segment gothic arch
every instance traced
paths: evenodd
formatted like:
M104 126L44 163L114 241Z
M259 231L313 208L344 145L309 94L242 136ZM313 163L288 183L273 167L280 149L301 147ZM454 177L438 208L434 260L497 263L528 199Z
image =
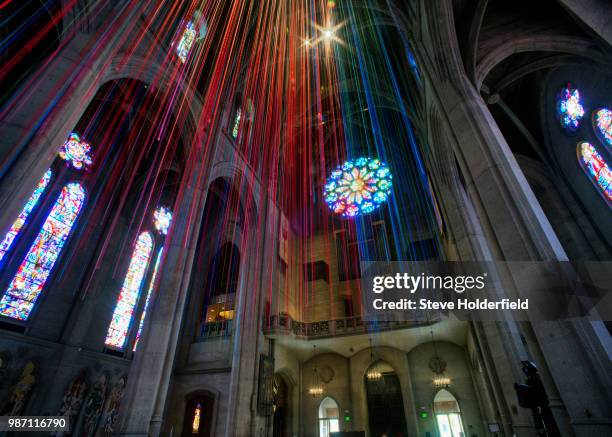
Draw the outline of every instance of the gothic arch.
M245 162L236 163L223 160L219 160L212 166L209 177L210 182L220 178L224 179L237 193L245 215L245 230L247 231L256 226L259 220L260 204L259 206L261 185L259 179L253 172ZM221 151L218 153L225 153Z
M198 385L200 386L181 397L179 409L176 411L185 412L191 401L200 398L210 398L213 402L213 408L211 414L210 431L211 429L210 437L214 436L215 434L218 411L221 392L215 389L215 388L204 385ZM185 425L186 426L190 425L186 424L184 419L185 415L180 415L180 421L177 435L183 435Z
M528 35L509 39L488 52L486 56L481 59L476 68L476 85L479 90L487 76L496 66L509 57L517 53L534 52L550 52L570 54L580 56L595 61L601 58L602 54L598 50L594 50L592 42L584 38L572 37L561 35Z
M375 353L377 361L383 361L389 364L395 371L398 377L404 404L404 414L409 435L418 434L417 425L415 421L416 411L411 390L412 385L411 380L411 375L405 352L388 346L375 346L372 351L371 347L367 347L354 354L350 359L350 380L356 382L351 385L351 397L353 405L353 413L356 429L368 429L369 425L367 421L368 415L366 386L363 382L367 371L373 364L371 360L372 354Z

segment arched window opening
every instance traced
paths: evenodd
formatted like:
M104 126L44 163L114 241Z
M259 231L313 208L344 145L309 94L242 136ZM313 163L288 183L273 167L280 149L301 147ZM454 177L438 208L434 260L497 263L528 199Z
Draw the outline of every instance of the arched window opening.
M182 27L181 35L176 46L176 54L182 63L186 62L195 42L204 39L207 33L207 22L203 15L200 11L196 11L193 15L192 19L186 21Z
M598 136L608 147L612 147L612 110L606 108L602 108L595 112L593 116L593 120L596 130Z
M231 134L234 140L238 140L239 133L241 121L242 119L242 108L238 107L236 110L233 121Z
M177 55L183 64L185 63L191 49L196 38L196 32L195 25L192 21L188 21L185 25L181 36L176 48Z
M583 142L578 144L578 159L583 169L591 181L606 201L609 207L612 207L612 172L605 160L591 144L587 142Z
M227 229L228 224L236 224L239 229L243 229L245 222L244 211L238 194L232 185L222 178L218 178L210 185L204 209L204 214L203 227L207 232L211 232L222 223Z
M137 347L142 331L150 302L151 297L154 289L158 271L163 251L163 246L159 251L156 259L152 276L150 281L148 290L140 320L134 344L133 351L135 351Z
M438 432L440 437L464 437L464 432L461 418L459 405L456 399L448 390L443 389L438 391L434 399L434 410Z
M24 207L0 244L0 263L6 254L11 248L14 242L17 238L22 229L26 224L30 215L37 205L42 195L45 191L52 177L52 170L48 169L38 183L35 189L29 198Z
M201 395L188 400L184 417L182 437L208 437L212 436L212 422L214 402L213 396L209 395Z
M330 434L336 432L340 432L340 423L339 408L337 402L333 399L329 397L325 397L320 404L318 413L319 423L319 437L330 437Z
M70 183L64 187L46 219L36 238L18 269L16 274L0 302L0 314L6 316L20 320L27 320L48 279L51 272L71 232L83 206L85 198L85 189L78 183Z
M250 130L249 128L254 118L255 112L253 101L249 98L246 99L246 110L240 104L241 97L238 97L237 101L239 102L235 110L231 131L232 138L238 142L241 142L243 138L247 138L250 142Z
M220 323L233 320L235 299L239 280L240 254L238 249L233 243L225 243L219 250L213 259L209 268L206 292L209 297L208 303L205 314L205 323Z
M364 378L366 390L368 413L368 422L371 435L407 436L407 430L401 388L398 376L392 367L387 363L383 361L375 361L366 372ZM394 408L389 408L388 405L394 405Z
M121 350L124 348L134 314L134 311L139 299L140 293L148 266L153 248L153 238L150 232L143 232L138 237L123 284L116 305L107 334L105 342L106 346Z

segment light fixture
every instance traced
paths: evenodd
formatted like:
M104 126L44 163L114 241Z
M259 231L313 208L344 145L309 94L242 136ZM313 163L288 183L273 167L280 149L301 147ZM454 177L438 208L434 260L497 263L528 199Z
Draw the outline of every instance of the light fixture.
M323 33L323 37L328 41L332 39L334 35L334 30L329 28L328 29L324 29Z
M314 397L322 396L323 392L323 388L319 386L320 387L311 387L308 392L309 392L310 395ZM316 370L315 368L315 372L316 374Z
M324 391L323 385L317 369L316 364L314 368L313 367L312 384L308 390L308 394L314 397L318 397L323 395ZM314 354L313 357L317 356L316 355L316 345L313 345Z
M382 377L382 373L379 371L374 367L369 370L368 371L366 375L367 379L374 381L380 380Z
M451 383L451 379L447 377L436 377L433 379L433 383L436 388L444 388L448 387Z
M366 378L370 381L380 381L382 378L382 373L378 368L378 366L374 359L373 348L372 343L372 339L370 338L369 340L370 344L371 366L366 373Z
M451 379L444 375L447 365L446 361L439 356L437 351L436 344L434 337L433 331L434 330L430 331L432 338L432 342L434 350L434 354L429 361L428 365L434 374L432 381L435 388L444 388L448 387L451 383Z

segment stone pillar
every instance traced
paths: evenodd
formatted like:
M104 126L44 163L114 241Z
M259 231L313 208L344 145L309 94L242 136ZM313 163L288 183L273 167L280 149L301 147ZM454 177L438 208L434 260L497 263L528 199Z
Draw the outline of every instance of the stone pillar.
M261 330L265 294L263 286L271 281L271 269L264 271L263 267L275 253L276 233L273 224L279 222L272 212L268 210L268 203L262 198L256 220L246 232L249 243L245 258L249 260L241 269L241 289L238 294L233 347L231 380L229 390L229 404L225 437L247 437L259 435L257 415L257 401L259 353L268 353Z

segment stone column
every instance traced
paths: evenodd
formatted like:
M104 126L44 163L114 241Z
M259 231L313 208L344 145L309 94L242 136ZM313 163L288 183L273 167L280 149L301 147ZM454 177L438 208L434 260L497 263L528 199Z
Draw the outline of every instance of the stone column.
M241 269L242 285L238 295L233 346L231 380L229 390L229 404L225 437L247 437L259 435L258 425L265 426L265 422L259 423L256 412L258 381L259 354L270 352L265 349L264 338L261 331L261 324L263 312L264 286L272 280L270 268L265 272L263 268L275 252L276 230L272 224L279 222L273 212L268 210L268 201L261 199L256 221L247 231L249 246L246 252L249 262Z

